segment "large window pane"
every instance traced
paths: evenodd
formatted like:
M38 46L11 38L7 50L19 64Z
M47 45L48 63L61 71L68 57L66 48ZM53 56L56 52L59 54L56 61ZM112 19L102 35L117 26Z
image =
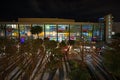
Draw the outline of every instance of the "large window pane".
M45 26L45 37L50 38L48 39L53 40L57 41L57 29L56 25L48 24L46 25Z
M101 39L100 40L104 41L105 39L105 27L104 23L100 25L101 29Z
M18 38L19 33L18 32L18 25L16 24L6 24L6 36L9 38Z
M30 24L21 24L19 25L20 31L20 37L22 37L26 39L30 36L32 36L28 34L30 34L30 30L31 26Z
M68 40L69 38L69 25L58 25L58 41L61 42L63 40Z
M94 25L93 36L94 39L98 41L99 39L100 41L100 26L96 25Z
M89 24L85 25L82 25L82 35L85 39L86 40L91 41L92 37L92 32L93 26Z
M70 39L73 40L79 40L81 35L81 29L80 25L70 25Z

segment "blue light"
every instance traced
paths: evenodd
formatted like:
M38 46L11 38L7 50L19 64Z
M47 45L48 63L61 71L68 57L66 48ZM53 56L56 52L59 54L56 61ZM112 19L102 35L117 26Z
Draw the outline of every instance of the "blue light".
M23 43L25 42L25 38L22 37L20 40L20 43L24 44Z

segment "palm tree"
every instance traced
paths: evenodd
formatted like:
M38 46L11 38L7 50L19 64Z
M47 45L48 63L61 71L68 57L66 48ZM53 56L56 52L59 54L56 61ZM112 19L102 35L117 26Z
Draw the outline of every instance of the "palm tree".
M39 38L39 35L38 34L42 32L43 30L41 26L32 26L30 31L31 31L32 34L37 34L38 38Z

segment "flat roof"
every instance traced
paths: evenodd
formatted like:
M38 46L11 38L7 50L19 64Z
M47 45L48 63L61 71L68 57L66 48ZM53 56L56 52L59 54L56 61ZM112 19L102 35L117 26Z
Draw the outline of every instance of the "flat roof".
M94 22L75 22L75 20L71 19L66 19L52 18L18 18L18 22L12 21L14 22L0 22L0 24L57 24L55 25L59 24L63 25L61 24L65 25L63 24L74 25L78 25L85 24L89 24L94 25L92 24L97 25L100 23Z
M100 23L87 22L0 22L0 24L57 24L55 25L60 24L64 24L75 25L88 24L94 25L92 24L97 25Z
M66 19L54 18L18 18L18 22L75 22L75 20L71 19Z

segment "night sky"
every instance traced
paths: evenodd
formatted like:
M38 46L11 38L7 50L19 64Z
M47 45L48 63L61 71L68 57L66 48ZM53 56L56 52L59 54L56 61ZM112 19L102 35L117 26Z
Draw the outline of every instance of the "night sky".
M9 20L16 19L20 17L24 17L45 18L60 18L75 19L77 21L97 21L98 19L99 18L110 13L114 16L114 18L113 20L118 22L119 20L120 22L120 3L115 0L0 0L0 20Z

